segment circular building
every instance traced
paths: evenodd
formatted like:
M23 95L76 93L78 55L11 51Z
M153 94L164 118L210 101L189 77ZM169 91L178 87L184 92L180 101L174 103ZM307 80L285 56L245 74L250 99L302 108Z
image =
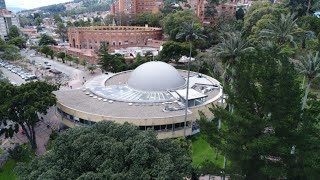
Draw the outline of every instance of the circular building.
M186 97L186 90L189 88L187 117L186 128L186 135L191 135L199 131L196 121L199 117L199 110L209 116L213 116L209 109L214 104L221 105L222 101L222 89L220 83L212 77L191 72L189 87L186 84L187 71L177 70L172 66L163 62L153 61L141 65L132 71L127 71L110 75L100 75L87 82L83 88L71 90L57 91L55 93L57 97L57 109L56 113L58 117L66 125L70 127L81 125L91 125L100 121L113 121L117 123L123 123L127 122L139 126L140 130L153 129L158 133L158 138L174 138L184 136L185 107Z
M147 45L148 41L153 40L162 40L162 29L160 28L151 27L129 26L95 26L91 27L77 27L68 29L68 36L70 47L80 49L91 49L98 50L103 42L108 45L109 49L115 49L131 47L142 47Z

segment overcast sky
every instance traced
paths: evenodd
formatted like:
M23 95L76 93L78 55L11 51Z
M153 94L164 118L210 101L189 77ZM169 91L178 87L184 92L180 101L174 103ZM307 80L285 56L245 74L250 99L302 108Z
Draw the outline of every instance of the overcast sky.
M30 9L43 6L54 4L57 4L71 1L73 0L5 0L7 6L10 7L17 7L26 9Z

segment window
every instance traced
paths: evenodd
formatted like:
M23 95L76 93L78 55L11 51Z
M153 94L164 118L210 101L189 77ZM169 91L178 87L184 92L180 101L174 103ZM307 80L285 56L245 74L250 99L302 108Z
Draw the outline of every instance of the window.
M142 130L146 130L146 127L144 126L140 126L139 129Z
M174 123L174 128L176 129L180 128L180 123L176 123L175 125Z
M84 124L84 122L85 120L80 118L80 120L79 118L80 123Z
M161 125L161 130L167 130L167 129L166 125Z
M154 130L157 131L161 130L160 129L160 126L154 126Z

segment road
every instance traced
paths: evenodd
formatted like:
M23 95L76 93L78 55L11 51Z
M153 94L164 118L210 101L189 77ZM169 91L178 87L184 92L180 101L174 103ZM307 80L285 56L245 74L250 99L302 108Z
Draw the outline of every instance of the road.
M25 51L27 50L21 50L21 55L31 60L33 60L37 63L44 64L44 62L48 62L51 64L51 68L60 71L65 74L71 79L68 84L69 87L66 88L81 88L85 80L88 80L102 73L101 70L96 70L94 74L92 74L88 71L82 67L77 68L69 66L68 63L63 64L65 63L58 62L55 60L50 59L39 55L33 55L35 54L35 50L31 50ZM61 88L65 88L67 87L63 87Z
M3 67L0 67L1 71L2 71L4 76L6 77L12 82L17 83L15 84L20 85L24 83L25 83L25 79L24 81L19 75L13 73L7 69Z
M56 69L56 70L60 71L68 76L73 79L74 79L81 75L82 71L69 66L65 64L60 63L56 61L41 56L37 56L37 55L32 57L29 55L34 54L35 54L35 51L33 50L29 50L28 52L24 50L22 50L21 53L21 55L26 57L27 58L31 60L35 60L36 63L39 63L44 64L44 62L48 62L52 65L52 69Z

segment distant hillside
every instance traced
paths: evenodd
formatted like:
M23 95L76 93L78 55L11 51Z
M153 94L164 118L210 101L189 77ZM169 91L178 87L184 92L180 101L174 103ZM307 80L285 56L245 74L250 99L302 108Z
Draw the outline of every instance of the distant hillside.
M82 2L82 7L69 10L70 13L75 14L81 14L90 11L105 11L110 10L110 8L109 4L114 1L112 0L74 0L69 2L56 4L40 7L33 9L24 10L23 12L30 12L35 10L39 10L48 13L53 14L66 12L66 5L69 4L69 5L75 3Z
M7 9L11 11L16 12L24 10L25 10L27 9L16 7L7 7Z

